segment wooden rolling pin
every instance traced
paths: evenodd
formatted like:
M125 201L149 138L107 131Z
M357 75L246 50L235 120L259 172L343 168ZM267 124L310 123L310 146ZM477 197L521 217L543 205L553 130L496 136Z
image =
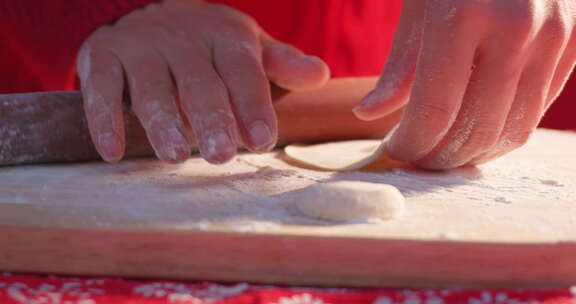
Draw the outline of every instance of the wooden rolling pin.
M37 163L78 161L99 159L90 137L84 113L81 92L50 92L0 95L0 165L11 165ZM354 78L332 79L324 88L303 92L288 92L277 89L272 90L279 123L279 145L294 142L309 142L358 138L371 138L384 136L399 120L401 113L398 112L382 119L370 122L359 121L350 111L364 95L374 87L377 78ZM125 109L126 136L127 140L126 156L131 157L154 156L153 152L138 120L129 109Z

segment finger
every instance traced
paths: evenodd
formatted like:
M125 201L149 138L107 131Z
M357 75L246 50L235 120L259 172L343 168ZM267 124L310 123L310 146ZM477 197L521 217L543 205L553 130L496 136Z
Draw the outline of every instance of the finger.
M330 71L326 63L316 56L308 56L304 54L296 48L290 45L276 41L267 34L263 33L260 38L263 49L262 57L264 68L269 79L280 87L291 90L301 90L312 89L321 87L326 83L330 76Z
M391 52L388 58L376 88L367 95L354 110L355 115L359 118L365 120L373 120L382 117L395 111L405 105L408 100L412 86L416 65L421 46L422 37L425 17L426 1L412 1L404 3L399 24L395 36Z
M97 150L104 160L108 162L117 162L123 157L125 148L125 136L122 109L122 104L124 80L122 67L115 55L108 51L86 46L80 52L78 58L78 73L80 78L86 117L92 140Z
M478 165L500 157L520 147L527 142L530 136L536 128L538 124L545 105L545 96L540 89L542 86L542 82L538 83L527 79L533 77L527 77L523 76L520 82L517 95L497 143L490 150L475 157L468 162L468 165ZM533 87L528 87L530 83Z
M564 50L558 63L552 79L549 91L546 97L546 109L556 100L562 91L565 85L569 79L574 69L576 62L576 31L571 31L571 39L565 44Z
M163 50L175 79L178 89L180 103L196 137L200 152L203 158L212 163L223 163L229 160L235 155L237 147L235 139L237 132L236 123L233 112L228 99L228 94L225 86L211 64L212 60L210 51L197 45L178 46L166 44Z
M444 20L444 14L437 16L428 16L437 22L428 22L424 35L412 92L403 117L397 130L388 142L387 147L389 155L397 160L412 162L422 158L432 150L446 134L457 117L470 78L475 52L481 35L466 30L471 27L464 22L456 26L449 22L442 22L437 20ZM439 10L433 10L433 14L439 14Z
M522 58L505 55L510 53L494 52L490 50L488 54L478 53L478 59L475 64L475 68L471 76L458 116L442 140L423 158L416 161L417 165L430 169L448 169L462 166L475 157L487 151L491 150L498 141L513 102L521 73ZM491 58L492 54L496 57Z
M175 90L167 64L159 53L146 47L140 47L136 52L131 44L120 48L120 57L126 71L130 89L130 95L134 111L145 130L148 138L158 157L162 160L169 163L179 163L185 161L190 155L190 144L185 135L184 123L180 115L178 106L176 101Z
M538 125L545 112L551 90L554 90L555 73L558 73L559 65L563 62L562 54L566 54L567 39L557 32L559 26L552 26L548 24L540 32L539 46L524 70L520 80L513 105L507 117L506 123L496 146L490 151L478 156L470 161L471 165L481 164L506 154L520 147L527 142L530 136Z
M261 48L255 38L240 33L233 38L225 37L215 42L213 53L213 60L217 71L227 87L231 103L238 125L239 132L246 147L253 152L264 152L272 149L277 140L277 123L271 100L269 82L264 72L260 58L261 54Z

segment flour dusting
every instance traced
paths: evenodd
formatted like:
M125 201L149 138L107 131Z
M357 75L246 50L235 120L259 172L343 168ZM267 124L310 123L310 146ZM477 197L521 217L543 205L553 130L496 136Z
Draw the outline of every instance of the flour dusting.
M182 165L168 165L155 160L131 160L112 165L101 163L90 163L66 165L11 167L0 168L0 201L23 202L11 205L27 207L26 212L36 212L50 216L39 217L35 225L93 226L97 229L115 229L119 227L134 229L163 229L187 231L233 231L241 233L271 233L293 229L328 235L363 235L399 238L409 237L457 240L462 239L511 239L515 241L526 239L576 239L576 179L574 169L566 169L566 157L546 155L552 151L573 151L563 147L547 152L540 147L550 147L543 132L524 150L478 168L462 168L444 172L430 172L413 169L400 168L385 172L339 172L313 171L286 164L276 153L256 154L242 154L226 165L214 166L198 158L191 159ZM314 183L347 180L389 184L399 189L406 198L406 213L403 218L389 221L373 221L338 224L302 217L293 206L297 191ZM0 225L18 223L18 219L3 217L0 209ZM563 139L556 143L570 143Z

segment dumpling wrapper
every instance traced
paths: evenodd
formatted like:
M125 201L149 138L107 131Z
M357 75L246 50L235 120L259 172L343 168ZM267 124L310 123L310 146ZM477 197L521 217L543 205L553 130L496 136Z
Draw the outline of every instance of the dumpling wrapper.
M351 140L347 141L331 142L312 145L289 145L284 148L285 155L290 159L300 164L317 170L340 171L350 171L364 168L372 170L388 170L394 168L407 166L407 164L390 159L385 153L385 146L382 140Z

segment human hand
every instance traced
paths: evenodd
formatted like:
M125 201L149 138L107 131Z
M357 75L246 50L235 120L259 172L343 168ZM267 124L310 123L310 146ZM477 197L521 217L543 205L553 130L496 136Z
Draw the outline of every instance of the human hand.
M124 85L129 93L131 106L146 132L148 138L158 157L166 162L179 163L189 158L193 133L202 156L209 162L222 163L233 157L240 143L253 152L263 152L273 148L277 139L277 122L271 102L269 80L284 88L292 90L307 89L322 86L329 77L329 69L319 58L305 55L294 47L274 40L249 17L228 7L191 0L165 0L124 16L113 25L106 25L97 30L84 42L78 57L78 73L81 83L85 110L92 139L101 156L107 161L116 162L123 157L125 145L122 105Z
M482 163L510 152L525 143L547 109L561 91L573 68L576 57L576 46L574 26L576 19L576 2L569 0L427 0L423 1L406 1L392 51L377 86L354 110L358 118L372 121L406 105L404 116L387 145L388 152L392 158L413 163L428 169L443 169Z

